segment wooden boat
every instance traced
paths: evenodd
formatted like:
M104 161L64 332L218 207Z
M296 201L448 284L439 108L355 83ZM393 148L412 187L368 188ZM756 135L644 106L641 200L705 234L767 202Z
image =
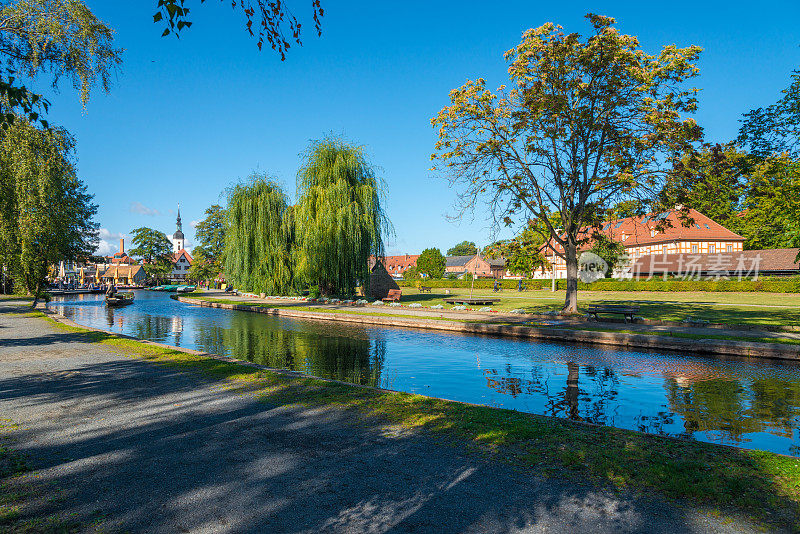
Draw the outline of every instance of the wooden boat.
M111 306L116 307L128 305L133 303L134 299L134 293L124 292L122 293L118 293L112 297L106 296L105 300L107 305L107 306Z
M176 292L181 293L188 293L193 292L196 288L196 286L192 285L183 285L185 286L181 286L177 287Z

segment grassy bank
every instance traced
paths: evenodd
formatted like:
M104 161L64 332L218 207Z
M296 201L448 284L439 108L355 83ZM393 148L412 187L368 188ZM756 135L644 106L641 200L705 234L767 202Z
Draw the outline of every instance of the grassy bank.
M498 460L510 463L532 474L654 494L725 514L744 514L770 525L778 525L797 530L800 523L800 459L764 452L743 450L689 441L671 439L612 428L591 426L508 410L469 405L409 394L381 391L310 378L294 377L218 360L196 356L99 332L92 332L55 323L60 328L83 334L86 343L100 343L130 356L192 372L253 392L270 405L324 406L352 410L356 420L369 424L394 426L413 431L424 431L462 446L476 449Z
M636 304L640 307L639 315L647 319L682 322L694 317L714 323L753 325L800 325L800 294L682 292L640 292L578 291L579 308L588 305ZM541 313L561 310L565 295L563 291L551 292L547 290L518 292L509 290L498 293L482 290L474 292L475 296L488 296L501 299L500 303L493 305L492 309L503 311L522 309L529 313ZM443 299L455 296L468 296L470 292L464 289L450 289L450 295L445 294L444 290L435 290L431 293L420 293L416 288L403 288L402 304L417 302L425 306L440 304L450 307Z

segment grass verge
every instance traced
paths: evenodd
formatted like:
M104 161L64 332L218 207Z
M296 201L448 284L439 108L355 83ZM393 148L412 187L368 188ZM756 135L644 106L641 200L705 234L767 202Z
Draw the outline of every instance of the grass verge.
M265 402L272 405L324 406L352 410L360 421L398 426L413 431L423 431L478 450L533 474L655 494L668 499L730 515L744 515L766 524L800 532L800 459L762 451L745 450L685 440L672 439L619 429L593 426L503 409L469 405L411 394L370 389L305 377L296 377L189 354L104 333L67 326L41 315L62 329L84 335L86 342L103 344L127 355L192 372L255 392Z

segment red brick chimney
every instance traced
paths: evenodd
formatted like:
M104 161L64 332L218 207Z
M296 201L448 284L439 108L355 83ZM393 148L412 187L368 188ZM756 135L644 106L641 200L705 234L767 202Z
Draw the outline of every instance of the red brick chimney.
M124 239L122 238L120 238L120 253L124 253Z

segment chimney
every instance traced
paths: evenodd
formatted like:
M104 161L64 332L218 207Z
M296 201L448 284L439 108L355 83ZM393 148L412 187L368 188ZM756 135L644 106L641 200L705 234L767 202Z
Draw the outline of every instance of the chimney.
M120 253L124 253L124 238L120 238Z

